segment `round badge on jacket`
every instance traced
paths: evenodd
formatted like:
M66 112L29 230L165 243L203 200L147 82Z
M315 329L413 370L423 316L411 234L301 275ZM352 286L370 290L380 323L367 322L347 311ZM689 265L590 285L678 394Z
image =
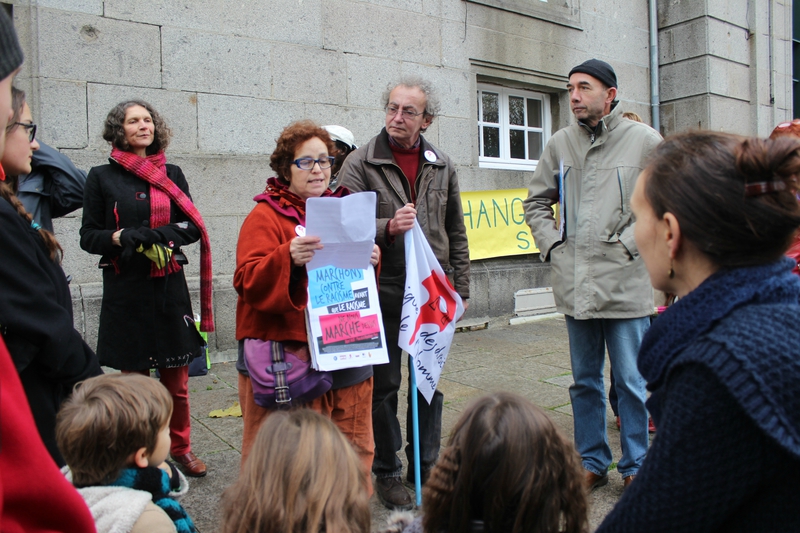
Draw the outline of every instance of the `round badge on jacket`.
M296 234L300 237L304 237L306 234L306 230L304 226L298 224L295 229Z
M426 160L432 163L436 161L437 157L435 153L431 150L427 150L424 152L424 156Z

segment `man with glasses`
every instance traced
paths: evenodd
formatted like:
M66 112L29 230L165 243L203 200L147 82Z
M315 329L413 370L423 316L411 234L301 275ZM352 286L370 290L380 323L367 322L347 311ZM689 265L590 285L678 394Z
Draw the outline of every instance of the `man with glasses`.
M379 499L390 509L410 509L413 505L410 495L401 482L402 464L397 454L402 445L402 436L397 416L397 395L402 379L403 354L397 344L405 281L405 255L403 235L417 219L434 253L467 307L469 294L469 253L456 172L451 159L422 136L438 113L439 105L430 83L418 78L406 78L390 86L384 94L385 128L367 144L350 154L339 173L341 185L353 191L375 191L378 195L376 219L377 227L376 241L382 252L379 292L390 362L374 367L373 424L376 450L373 467ZM430 405L418 391L421 471L424 484L438 456L441 433L443 395L437 389ZM407 444L408 482L414 483L414 461L412 444ZM407 418L407 443L413 443L410 412Z

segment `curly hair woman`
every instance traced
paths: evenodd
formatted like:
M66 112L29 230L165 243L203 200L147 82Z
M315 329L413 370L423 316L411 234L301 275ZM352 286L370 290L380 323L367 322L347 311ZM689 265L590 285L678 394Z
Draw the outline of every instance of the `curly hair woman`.
M210 243L202 217L192 201L187 181L179 167L166 163L165 152L172 134L160 114L147 102L131 100L119 104L109 111L102 136L113 146L109 164L92 168L85 187L81 248L90 253L100 255L99 267L103 270L103 295L98 336L97 352L102 364L127 372L149 373L149 369L158 368L162 382L172 395L174 408L170 424L172 458L181 465L187 475L197 477L206 475L206 465L192 453L190 438L190 415L188 389L188 363L203 353L203 341L196 328L183 266L188 263L180 248L200 240L201 326L202 331L213 331Z
M239 341L239 384L238 388L244 423L242 439L242 462L246 461L259 428L276 409L256 403L252 381L245 358L246 345L265 343L274 349L291 351L306 361L310 358L305 316L309 275L306 266L321 246L319 237L305 234L306 200L318 197L341 197L350 193L342 186L334 192L329 191L334 144L326 130L311 121L304 120L290 124L281 132L269 164L277 175L268 179L265 190L254 198L256 205L243 223L237 246L237 262L233 283L238 295L236 315L236 336ZM373 369L371 365L333 371L330 389L300 405L330 417L354 446L362 461L364 477L371 492L370 471L374 453L372 422ZM256 364L269 364L269 352L261 352ZM374 245L371 260L373 266L379 262L379 248Z

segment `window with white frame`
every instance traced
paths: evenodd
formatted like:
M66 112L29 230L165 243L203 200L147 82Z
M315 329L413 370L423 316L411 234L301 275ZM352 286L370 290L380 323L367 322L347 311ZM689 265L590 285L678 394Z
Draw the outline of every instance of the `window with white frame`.
M550 135L550 116L549 95L526 90L508 88L486 84L478 84L478 123L480 152L479 157L479 167L519 170L535 170L536 166Z

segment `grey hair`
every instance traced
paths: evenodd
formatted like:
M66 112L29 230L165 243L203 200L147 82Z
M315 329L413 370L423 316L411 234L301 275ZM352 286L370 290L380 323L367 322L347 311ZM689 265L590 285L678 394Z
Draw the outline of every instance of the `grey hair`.
M382 97L383 106L386 107L389 102L389 95L397 87L402 86L412 88L417 88L424 94L426 101L426 106L424 112L432 121L440 113L440 101L435 91L431 82L420 77L416 76L403 76L399 81L389 84L383 94Z

